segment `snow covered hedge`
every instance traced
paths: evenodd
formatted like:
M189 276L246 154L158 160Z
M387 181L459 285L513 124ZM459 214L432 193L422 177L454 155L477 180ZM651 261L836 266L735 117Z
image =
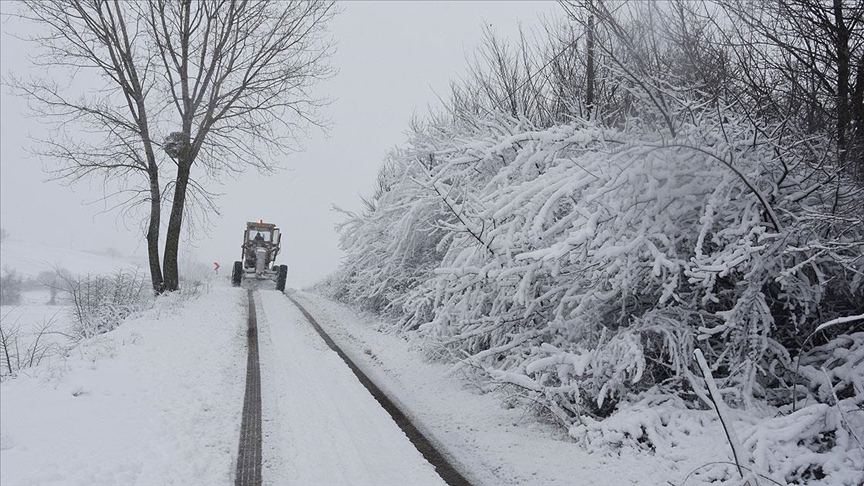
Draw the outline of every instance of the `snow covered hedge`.
M813 341L823 342L861 323L853 320L824 330L805 342L820 323L864 313L862 191L804 163L821 148L809 143L787 144L768 127L760 127L715 108L690 108L673 134L636 123L619 129L574 122L545 129L503 116L434 122L417 129L408 147L391 155L381 172L377 191L362 214L351 214L342 228L342 246L348 253L338 292L342 299L397 316L402 330L417 330L434 341L440 350L484 370L493 379L519 387L548 406L566 424L582 414L607 416L623 396L655 387L694 399L705 392L690 360L697 345L706 353L728 401L749 407L756 396L782 406L804 398L828 399L797 358L811 353ZM832 385L846 396L862 396L862 389L846 375L833 377ZM851 375L864 373L864 364L858 359L846 364Z

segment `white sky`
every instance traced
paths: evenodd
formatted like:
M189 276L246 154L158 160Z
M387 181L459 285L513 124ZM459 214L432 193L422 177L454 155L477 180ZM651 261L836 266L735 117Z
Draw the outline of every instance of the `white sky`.
M403 143L410 118L437 104L436 93L446 97L449 80L464 73L467 61L482 38L482 27L489 24L500 36L515 37L520 21L526 31L539 23L539 15L560 15L560 6L550 1L412 2L351 2L342 2L342 13L335 18L330 29L339 47L331 61L339 74L318 86L321 94L334 100L321 114L333 122L328 138L314 130L305 150L282 161L285 171L264 177L253 171L209 189L223 195L218 201L222 216L212 216L210 234L198 234L193 243L194 258L208 262L219 261L223 275L230 271L231 263L240 257L240 243L246 221L264 219L283 228L283 250L279 260L290 265L289 285L305 287L336 269L341 258L334 226L342 217L331 210L332 204L353 211L360 207L359 196L370 192L381 162L390 149ZM0 90L0 224L17 240L32 240L80 250L101 251L110 247L128 254L146 255L146 248L136 220L118 220L116 212L98 214L103 205L83 203L100 198L99 182L79 184L69 188L55 182L47 182L40 160L26 157L27 136L43 130L36 120L24 118L26 103ZM25 68L29 45L7 35L15 26L4 17L0 49L0 69L4 74ZM11 10L9 4L2 2L4 12Z

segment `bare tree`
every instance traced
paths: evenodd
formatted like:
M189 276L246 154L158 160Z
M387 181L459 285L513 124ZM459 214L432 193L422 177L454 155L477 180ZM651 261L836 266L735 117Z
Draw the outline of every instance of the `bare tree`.
M771 117L799 122L807 134L828 133L833 140L839 165L845 171L864 181L864 0L779 0L765 3L740 0L717 0L735 27L729 37L729 42L734 45L748 89L759 97L755 102L769 108Z
M574 86L574 78L584 77L585 70L581 65L581 54L576 47L583 34L575 32L569 24L558 22L546 22L543 31L534 31L532 36L521 30L517 43L509 43L496 36L492 30L486 28L483 41L470 64L466 78L451 82L451 91L448 105L450 112L468 121L473 114L488 114L494 112L502 112L514 117L523 117L540 126L548 126L571 119L575 116L590 117L578 94L585 90L580 86Z
M151 132L155 109L151 94L157 89L158 76L153 70L153 56L140 40L145 34L134 14L116 1L70 1L25 1L20 16L37 24L39 28L30 30L28 38L43 48L32 60L35 65L44 69L44 76L23 80L10 76L10 85L14 92L27 98L33 111L41 120L52 124L54 129L47 139L35 140L33 151L44 158L58 161L60 165L50 171L55 179L72 182L95 176L103 177L108 188L105 198L117 200L116 206L130 211L140 204L149 204L146 233L151 281L154 292L163 292L163 280L159 257L159 239L161 215L160 164ZM105 85L88 89L85 96L78 96L67 86L58 83L57 68L74 73L90 71L99 76ZM70 134L72 128L79 130Z
M584 22L585 39L585 95L586 119L590 119L592 109L595 103L595 86L596 82L595 63L595 31L593 9L593 0L586 0L581 2L581 6L574 2L570 3L562 1L561 5L571 18L578 18L577 8L585 11L586 18Z
M329 45L321 42L325 23L333 16L334 8L331 2L297 0L277 3L265 1L174 2L166 0L150 0L146 19L171 95L179 125L172 140L174 144L166 149L176 164L177 168L163 264L166 289L173 290L178 287L177 254L192 166L197 161L208 171L237 170L241 164L250 164L262 170L273 169L267 148L290 148L300 126L299 121L311 121L309 114L320 103L307 92L310 86L330 72L324 61L330 52Z
M97 71L106 83L78 102L48 77L14 84L18 92L29 97L37 111L54 116L60 129L78 123L102 135L100 140L90 143L55 135L41 152L65 163L56 175L72 181L98 173L110 180L124 182L137 173L146 173L147 193L133 184L122 185L120 204L126 208L145 201L151 203L147 238L153 287L156 293L178 289L178 252L186 211L193 202L212 206L211 194L205 190L205 180L252 166L266 172L278 167L272 156L298 150L298 137L304 127L317 123L314 110L323 102L310 93L311 86L331 73L326 61L332 50L323 28L336 11L332 2L296 0L273 2L261 0L235 0L122 2L118 0L26 1L22 17L37 22L47 33L31 36L44 50L42 65ZM171 202L163 260L160 268L158 237L163 197ZM160 185L160 146L177 168L174 176ZM171 192L163 195L161 187Z

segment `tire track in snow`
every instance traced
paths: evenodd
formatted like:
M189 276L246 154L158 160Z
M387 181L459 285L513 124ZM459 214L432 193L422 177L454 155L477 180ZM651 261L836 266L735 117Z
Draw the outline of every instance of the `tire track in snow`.
M288 299L296 306L324 341L330 349L337 353L364 386L387 412L427 461L431 464L442 479L450 486L471 486L470 482L457 470L448 461L397 406L387 396L344 352L330 337L323 329L314 318L299 302L289 295L285 294Z
M246 386L243 409L240 439L235 482L235 486L260 486L262 482L262 456L261 393L256 311L252 289L248 289L248 352Z

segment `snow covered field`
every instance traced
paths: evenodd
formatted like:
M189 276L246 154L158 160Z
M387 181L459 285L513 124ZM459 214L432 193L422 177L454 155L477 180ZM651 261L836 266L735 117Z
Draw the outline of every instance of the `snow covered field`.
M23 241L7 240L0 247L0 262L4 276L10 274L16 276L20 290L20 302L14 305L5 305L0 308L0 327L3 333L2 337L10 349L8 361L5 348L0 350L0 375L4 376L20 368L26 368L56 354L62 354L71 343L70 338L75 333L68 293L58 289L69 286L57 273L62 273L75 282L94 276L115 275L121 271L131 275L145 276L140 266L133 262L134 257L109 256ZM50 291L45 285L55 285L55 291Z
M42 272L64 269L73 274L106 274L113 273L120 269L133 269L146 267L146 261L139 264L133 262L129 259L114 258L107 256L30 242L10 240L2 242L2 266L13 269L24 277L36 277Z
M82 342L65 357L55 357L2 383L2 401L0 405L0 483L5 485L228 484L233 475L245 378L245 312L242 291L220 287L200 299L183 302L164 299L144 315L127 321L117 330Z

